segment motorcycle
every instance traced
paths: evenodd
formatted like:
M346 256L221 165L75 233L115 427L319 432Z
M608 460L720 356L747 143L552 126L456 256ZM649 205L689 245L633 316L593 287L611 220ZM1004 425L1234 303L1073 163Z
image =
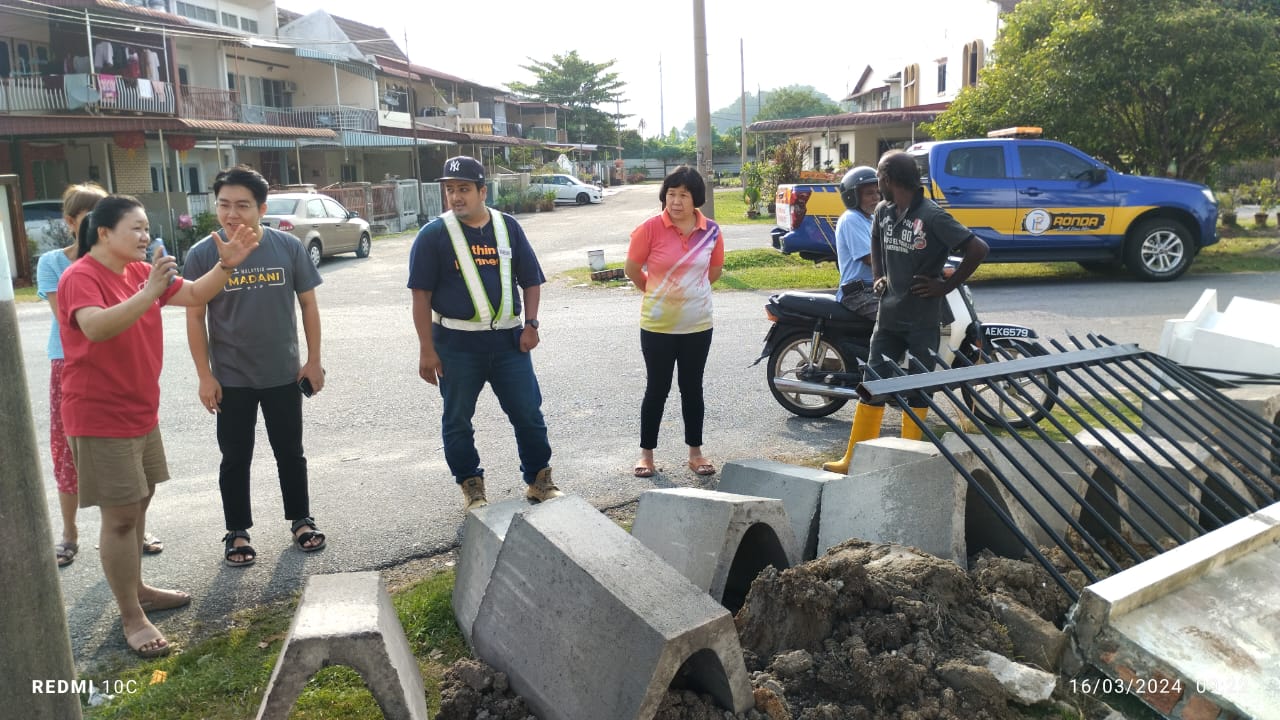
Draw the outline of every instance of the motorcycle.
M753 365L767 358L766 373L771 394L782 407L796 415L813 418L828 416L843 407L853 395L852 391L862 380L862 367L867 361L874 322L847 309L830 293L788 292L772 295L765 307L766 315L773 324L766 336L762 353ZM963 284L946 296L938 349L939 358L949 366L975 364L1048 354L1032 329L1020 325L980 323L969 287ZM1029 427L1038 422L1051 407L1059 385L1056 376L1047 372L1034 374L1049 391L1042 390L1029 376L1005 379L999 384L1011 401L1003 400L991 385L962 386L961 391L966 404L982 422L994 426ZM979 396L1002 417L995 417L976 401ZM1026 420L1018 414L1018 407L1027 415Z

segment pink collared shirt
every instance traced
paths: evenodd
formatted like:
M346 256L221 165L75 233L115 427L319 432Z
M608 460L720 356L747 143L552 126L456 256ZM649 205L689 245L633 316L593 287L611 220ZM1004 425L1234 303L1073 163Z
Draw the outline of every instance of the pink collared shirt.
M724 260L723 239L718 225L696 210L696 225L689 235L682 235L665 210L660 214L649 219L632 231L627 260L647 266L648 279L641 309L641 328L648 331L672 334L686 334L704 331L712 328L712 294L709 269L722 267Z

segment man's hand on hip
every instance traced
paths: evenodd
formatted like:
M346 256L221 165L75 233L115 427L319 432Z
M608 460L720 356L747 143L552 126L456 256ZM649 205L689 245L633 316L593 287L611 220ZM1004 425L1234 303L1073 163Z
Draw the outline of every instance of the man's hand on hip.
M947 290L944 281L939 278L922 275L914 275L912 280L911 289L912 294L919 297L941 297L947 294Z

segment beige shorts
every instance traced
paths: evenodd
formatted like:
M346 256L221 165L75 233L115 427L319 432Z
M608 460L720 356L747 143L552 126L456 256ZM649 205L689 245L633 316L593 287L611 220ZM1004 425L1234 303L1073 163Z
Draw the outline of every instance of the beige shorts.
M155 484L168 480L169 476L161 435L158 426L145 436L132 438L68 437L80 481L78 505L82 508L96 506L120 506L135 503L151 495Z

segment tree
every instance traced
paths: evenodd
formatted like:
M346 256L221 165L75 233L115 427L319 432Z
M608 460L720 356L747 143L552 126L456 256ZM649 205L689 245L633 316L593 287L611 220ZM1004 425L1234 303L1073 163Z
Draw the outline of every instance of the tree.
M765 101L755 119L761 120L787 119L836 114L841 112L841 108L826 95L818 92L813 87L794 85L765 93Z
M980 136L995 128L1017 125L1039 125L1049 137L1076 145L1119 169L1154 175L1168 175L1203 182L1216 166L1274 151L1272 130L1280 119L1280 3L1268 0L1023 0L1009 16L995 44L996 63L982 72L980 84L966 89L925 131L937 138Z
M506 83L511 91L528 97L567 106L569 110L565 123L569 141L616 145L618 140L617 124L624 116L616 115L616 103L621 100L625 83L619 79L618 73L608 71L617 62L613 59L603 63L593 63L579 56L575 49L563 55L553 53L551 61L540 61L529 58L532 64L519 66L532 73L536 79L532 84L518 81ZM598 106L604 106L608 111L601 111Z

